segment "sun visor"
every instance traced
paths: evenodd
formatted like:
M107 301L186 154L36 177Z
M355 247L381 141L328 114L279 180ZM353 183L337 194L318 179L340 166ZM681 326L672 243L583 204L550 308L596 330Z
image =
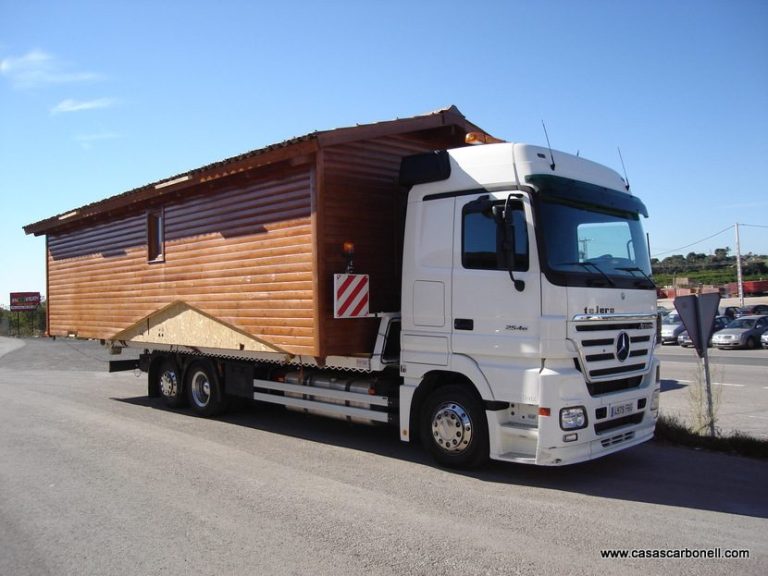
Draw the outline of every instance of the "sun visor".
M548 198L567 203L587 207L595 207L615 211L642 215L648 217L647 209L640 199L628 193L615 190L550 174L533 174L525 177L526 182L534 186L544 199Z

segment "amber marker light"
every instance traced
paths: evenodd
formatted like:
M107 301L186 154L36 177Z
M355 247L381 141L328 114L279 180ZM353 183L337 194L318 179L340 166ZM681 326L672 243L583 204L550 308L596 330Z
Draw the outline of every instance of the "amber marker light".
M465 143L474 145L479 144L483 144L502 143L505 141L489 135L483 132L468 132L465 137Z
M354 266L353 259L355 250L354 243L348 241L343 243L342 250L344 255L346 259L346 268L345 272L348 274L354 274Z
M541 416L550 416L551 412L551 408L540 407L538 411L538 415Z

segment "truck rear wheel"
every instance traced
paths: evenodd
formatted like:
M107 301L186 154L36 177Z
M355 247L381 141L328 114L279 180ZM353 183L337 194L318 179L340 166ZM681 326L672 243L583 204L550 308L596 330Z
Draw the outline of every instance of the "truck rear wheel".
M225 410L227 406L220 381L213 367L208 362L196 362L187 370L186 385L190 407L198 416L211 417L219 414Z
M488 428L481 400L461 386L455 385L447 385L436 390L428 397L423 407L420 428L422 442L425 447L439 463L447 467L460 468L472 468L481 465L488 459L489 451Z
M171 408L178 408L184 405L186 399L183 393L182 382L177 365L172 359L164 359L156 375L157 381L157 389L164 403Z

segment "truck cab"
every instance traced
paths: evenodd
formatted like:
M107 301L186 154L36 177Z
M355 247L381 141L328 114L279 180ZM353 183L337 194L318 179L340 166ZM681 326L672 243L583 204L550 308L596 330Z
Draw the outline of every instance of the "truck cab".
M492 459L548 465L561 465L592 459L651 439L658 413L659 369L654 354L656 327L656 295L642 221L648 211L616 172L582 158L526 144L498 143L421 155L403 160L401 182L409 187L403 254L400 419L402 440L418 435L437 459L448 465L470 465L489 454Z

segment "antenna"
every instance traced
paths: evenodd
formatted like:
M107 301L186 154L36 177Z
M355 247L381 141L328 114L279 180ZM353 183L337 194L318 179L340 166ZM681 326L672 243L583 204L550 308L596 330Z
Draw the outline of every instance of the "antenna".
M550 154L551 161L550 168L554 171L556 166L555 163L552 150L549 139L547 131L546 126L543 120L542 119L542 124L547 142Z
M624 174L625 186L625 187L628 192L630 189L630 185L626 169L621 151L620 147L617 146L618 153L620 157L621 162Z

